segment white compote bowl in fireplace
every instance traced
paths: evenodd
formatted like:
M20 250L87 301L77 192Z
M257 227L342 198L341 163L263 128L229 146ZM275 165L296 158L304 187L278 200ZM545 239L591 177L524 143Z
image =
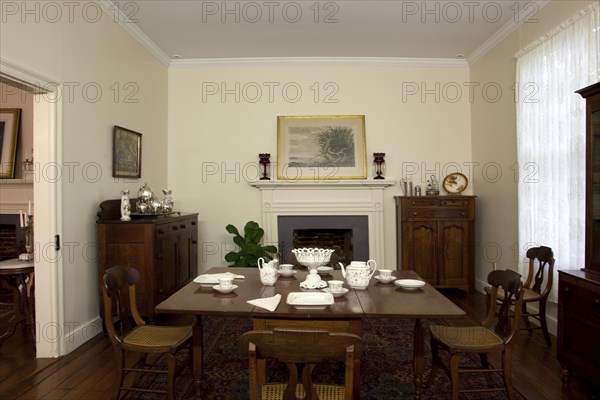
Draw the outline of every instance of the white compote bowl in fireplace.
M306 289L321 289L326 287L327 283L322 280L317 270L320 267L329 263L331 256L334 251L333 249L309 248L300 248L298 249L293 249L292 252L295 256L298 262L309 269L309 274L306 279L306 280L300 283L300 287Z

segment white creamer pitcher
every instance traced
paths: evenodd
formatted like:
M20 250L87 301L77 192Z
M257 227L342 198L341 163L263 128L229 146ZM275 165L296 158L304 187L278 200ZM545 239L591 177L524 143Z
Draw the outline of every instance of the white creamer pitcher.
M343 276L346 280L349 286L355 289L365 289L369 284L371 278L377 269L377 263L373 260L365 261L352 261L346 268L342 263L338 263L341 267Z
M267 286L271 286L275 284L277 280L278 276L278 270L277 268L278 264L278 260L276 259L270 261L265 263L264 259L262 257L257 260L258 267L260 272L260 279L263 285Z

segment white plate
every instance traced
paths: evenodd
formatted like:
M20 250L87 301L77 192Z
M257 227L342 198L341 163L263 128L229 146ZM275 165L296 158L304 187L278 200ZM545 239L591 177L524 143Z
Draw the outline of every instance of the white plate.
M404 289L412 290L420 288L424 286L425 282L421 280L409 279L399 279L395 281L394 280L394 284Z
M293 270L286 272L279 270L278 272L281 276L286 277L290 277L296 274L299 271Z
M373 277L381 283L389 283L393 282L396 278L393 276L392 276L388 278L384 279L380 276L378 275Z
M300 283L300 287L304 289L321 289L327 287L327 283L325 281L321 280L316 286L310 286L304 281Z
M243 276L234 274L230 272L224 272L226 273L205 274L197 276L193 281L203 286L212 286L219 283L219 277L228 276L232 277L235 279L243 279Z
M331 293L319 292L290 292L287 297L286 302L287 304L299 309L304 308L325 308L326 306L334 304L334 298Z
M335 298L340 297L348 293L349 289L345 288L342 288L340 292L332 292L330 288L325 288L321 290L326 293L331 293Z
M213 288L214 289L221 293L226 294L231 292L238 288L238 286L237 285L233 285L230 287L225 289L221 287L221 286L217 284L212 286Z

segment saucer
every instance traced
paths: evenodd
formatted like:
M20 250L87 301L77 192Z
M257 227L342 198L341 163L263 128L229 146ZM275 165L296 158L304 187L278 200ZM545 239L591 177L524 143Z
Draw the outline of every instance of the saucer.
M325 288L321 290L327 293L331 293L335 298L340 297L348 293L349 289L345 288L342 288L341 291L337 292L332 292L330 288Z
M286 272L279 270L278 273L283 277L290 277L296 274L297 272L297 270L293 270Z
M379 282L384 284L389 283L391 283L397 279L393 276L388 277L390 278L385 278L385 279L378 275L373 277L375 278L375 279L379 281Z
M425 282L421 280L409 279L399 279L394 282L395 284L396 285L406 290L415 290L420 288L424 286Z
M225 289L223 288L219 285L214 285L213 288L214 289L221 293L222 293L226 294L231 292L238 288L238 286L237 285L233 285L230 287Z
M321 275L326 275L330 273L333 269L332 267L322 266L317 268L317 272Z

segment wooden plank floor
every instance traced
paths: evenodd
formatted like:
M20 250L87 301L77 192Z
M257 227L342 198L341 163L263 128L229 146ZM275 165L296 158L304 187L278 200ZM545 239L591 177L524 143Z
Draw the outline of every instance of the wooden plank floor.
M59 359L36 359L30 342L24 339L19 331L0 348L0 400L25 399L63 399L102 400L110 399L110 391L113 380L112 349L108 338L97 336L75 351ZM541 332L537 331L530 336L526 333L521 334L514 349L513 366L513 378L515 387L529 400L549 400L554 399L583 400L600 399L600 387L595 388L585 381L575 377L570 385L566 386L561 383L559 365L556 359L555 337L551 348L547 348ZM479 293L468 296L459 291L445 291L444 293L467 312L467 318L451 323L468 325L482 320L485 313L485 297ZM491 357L490 361L494 364L498 360Z

